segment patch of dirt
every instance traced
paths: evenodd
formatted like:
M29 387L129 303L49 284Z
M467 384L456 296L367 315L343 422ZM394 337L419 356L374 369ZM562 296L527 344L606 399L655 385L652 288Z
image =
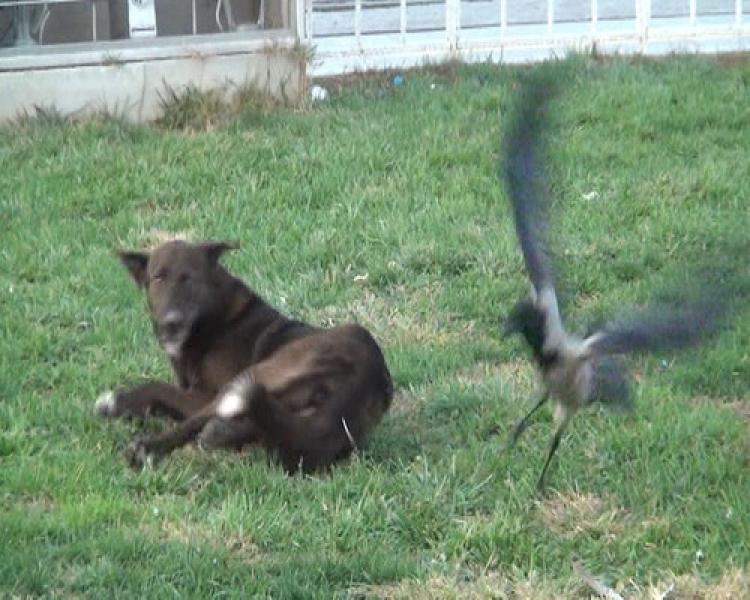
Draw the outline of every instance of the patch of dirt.
M389 412L399 418L412 416L420 412L424 407L427 401L428 393L431 386L421 385L419 386L407 388L397 387L395 393L391 408Z
M476 385L491 380L497 380L501 378L503 374L502 364L481 361L467 367L460 369L454 373L453 379L458 383L462 385Z
M747 421L750 427L750 397L735 398L731 398L703 396L697 396L690 399L690 403L697 406L703 406L710 405L718 408L732 411L741 419Z
M206 546L218 550L222 549L229 552L245 564L251 564L260 560L263 555L259 548L251 539L211 529L204 524L190 519L175 520L165 518L156 524L143 524L142 529L151 537L157 536L162 539L178 542L187 546Z
M450 60L439 63L428 64L417 67L404 69L397 69L358 71L338 76L317 78L313 82L326 88L335 95L339 94L346 90L354 90L359 91L385 89L393 87L393 78L397 75L401 75L407 84L410 77L430 75L436 81L454 84L460 79L460 70L463 63L457 60Z
M433 576L425 581L405 580L394 584L371 586L355 586L349 590L348 599L428 600L483 600L487 599L504 600L550 600L562 598L577 598L586 597L577 583L572 582L563 586L553 586L543 581L533 573L531 577L524 578L506 575L496 572L489 572L478 574L467 572L459 572L456 576L440 575Z
M572 492L568 493L555 493L549 497L538 502L538 515L544 525L556 534L568 538L576 537L581 534L588 534L596 532L605 537L613 539L619 534L623 532L628 524L628 512L617 504L612 497L603 498L592 494Z
M23 495L21 498L21 503L29 512L50 512L56 507L53 498L47 494L35 494L33 495Z
M664 593L671 587L673 591L666 597L670 600L738 600L750 598L750 572L746 569L735 568L724 572L719 580L706 581L693 574L662 577L658 583L649 585L646 589L639 590L640 595L637 597L658 600L664 597Z
M442 289L438 283L418 290L403 290L394 294L382 295L363 288L359 298L355 301L345 304L328 306L313 312L309 317L310 321L326 326L332 326L347 322L357 322L368 328L385 345L400 343L421 343L448 344L456 343L469 336L476 338L482 335L477 331L473 322L456 319L436 306L436 300Z
M175 241L185 241L192 242L195 236L191 230L173 231L169 231L155 228L148 231L141 236L143 247L148 250L152 250L168 242Z

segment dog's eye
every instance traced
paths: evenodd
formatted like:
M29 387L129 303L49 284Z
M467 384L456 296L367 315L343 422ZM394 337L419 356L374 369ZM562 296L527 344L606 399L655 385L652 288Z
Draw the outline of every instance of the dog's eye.
M179 279L181 283L185 283L191 280L191 275L187 273L184 273L180 275Z
M159 282L163 281L166 277L166 272L164 271L160 271L158 272L152 276L151 280L154 282Z

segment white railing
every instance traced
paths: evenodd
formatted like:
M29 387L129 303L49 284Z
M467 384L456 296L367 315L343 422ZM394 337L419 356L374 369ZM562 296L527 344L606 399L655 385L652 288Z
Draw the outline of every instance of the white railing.
M595 46L599 52L641 53L656 54L674 51L736 51L750 48L750 4L743 14L743 0L734 0L732 10L721 0L682 0L661 0L652 7L652 0L582 0L578 3L549 1L540 6L538 2L517 0L509 7L508 0L298 0L306 7L297 14L305 21L298 24L306 42L314 46L317 58L312 75L326 75L355 70L416 66L425 62L458 58L469 61L486 60L515 62L536 60L562 53L569 48L583 49Z

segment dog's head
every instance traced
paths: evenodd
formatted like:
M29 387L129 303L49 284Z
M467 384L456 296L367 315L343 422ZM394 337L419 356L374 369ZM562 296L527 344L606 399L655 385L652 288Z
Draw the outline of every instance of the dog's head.
M120 251L118 255L138 286L145 289L155 333L167 354L174 358L180 355L183 346L197 325L207 318L219 316L224 308L224 296L222 288L228 276L219 263L219 259L226 250L238 248L235 244L224 242L209 242L194 244L182 241L170 241L149 252Z

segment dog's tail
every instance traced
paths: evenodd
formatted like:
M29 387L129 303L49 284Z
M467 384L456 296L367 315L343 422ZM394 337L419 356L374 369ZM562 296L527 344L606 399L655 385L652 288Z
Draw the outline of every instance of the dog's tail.
M248 411L250 398L253 385L251 373L248 369L237 376L230 382L222 392L216 407L216 412L217 416L228 419L239 417L245 415Z

